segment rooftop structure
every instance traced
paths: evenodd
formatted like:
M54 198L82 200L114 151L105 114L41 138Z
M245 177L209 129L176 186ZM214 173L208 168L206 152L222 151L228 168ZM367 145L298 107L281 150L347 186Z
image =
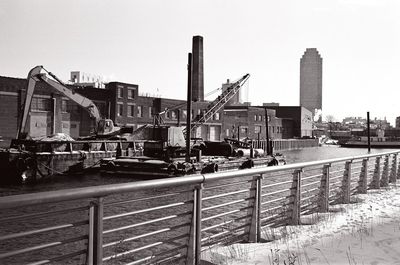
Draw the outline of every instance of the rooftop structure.
M98 88L105 88L105 81L103 76L87 73L80 71L71 71L70 76L70 80L72 84L79 86L88 86Z

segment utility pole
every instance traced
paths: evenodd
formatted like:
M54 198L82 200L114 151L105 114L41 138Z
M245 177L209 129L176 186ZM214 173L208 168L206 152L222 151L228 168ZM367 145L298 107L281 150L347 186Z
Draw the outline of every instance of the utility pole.
M368 152L369 154L371 150L370 135L370 114L371 113L367 112L367 128L368 144Z
M266 135L266 149L267 155L271 155L270 152L271 148L270 147L269 137L268 116L267 109L265 106L264 110L265 108L265 119Z
M187 95L187 111L186 132L186 155L185 160L186 162L190 162L190 151L191 127L191 113L192 93L192 53L188 53L188 74Z

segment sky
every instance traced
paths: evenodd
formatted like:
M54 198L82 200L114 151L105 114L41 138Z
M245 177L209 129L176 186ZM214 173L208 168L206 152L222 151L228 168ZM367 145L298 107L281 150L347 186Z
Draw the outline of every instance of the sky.
M107 80L138 84L140 93L160 94L168 98L186 99L187 65L187 55L191 50L192 36L201 35L204 39L204 72L205 94L218 88L228 79L235 80L247 73L251 75L249 83L243 91L244 98L255 106L267 102L278 102L282 105L299 105L300 59L306 48L317 48L323 59L323 116L332 115L338 120L351 116L365 116L369 110L371 117L386 118L393 124L395 117L400 116L399 102L400 74L400 1L396 0L283 0L279 1L265 0L240 1L236 0L204 0L200 1L184 0L57 0L1 0L0 5L0 76L26 78L30 69L40 64L64 81L70 80L70 71L80 71L105 76Z

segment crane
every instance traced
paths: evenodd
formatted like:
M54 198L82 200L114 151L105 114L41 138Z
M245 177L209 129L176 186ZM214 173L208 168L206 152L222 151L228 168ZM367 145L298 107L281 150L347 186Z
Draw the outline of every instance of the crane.
M250 76L250 74L245 74L245 75L229 86L213 101L208 105L205 112L197 116L193 121L190 127L189 137L190 137L190 133L213 117L213 115L219 111L229 100L233 98L243 85L246 83ZM184 134L186 134L186 127L184 130Z
M107 119L102 119L99 110L92 100L81 95L68 88L62 81L53 74L45 69L43 66L36 66L30 70L27 79L28 83L27 84L26 94L21 119L17 129L17 139L22 139L27 132L24 132L30 110L31 103L36 85L37 81L42 81L49 85L53 89L67 97L86 110L89 114L91 118L95 120L96 125L95 130L97 135L101 136L106 135L111 135L119 131L121 128L114 126L113 120ZM43 70L46 73L42 73Z
M235 94L239 92L240 88L246 83L250 76L250 74L247 74L233 83L224 90L222 92L214 101L210 102L207 106L206 111L202 114L197 116L193 121L191 125L190 131L192 131L206 122L216 114ZM186 102L178 105L172 108L165 108L165 110L154 115L154 119L153 124L154 126L158 126L165 123L164 122L161 115L162 115L172 110L175 110L187 104ZM219 90L222 90L222 88L219 88L211 92L213 93ZM186 129L184 129L184 133L186 133Z

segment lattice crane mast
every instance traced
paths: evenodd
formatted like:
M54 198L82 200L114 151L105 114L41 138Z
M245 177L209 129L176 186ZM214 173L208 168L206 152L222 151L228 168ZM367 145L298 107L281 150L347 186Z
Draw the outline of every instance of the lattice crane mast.
M228 87L222 92L220 96L219 96L207 106L206 111L196 117L192 122L190 129L190 133L213 117L213 115L219 111L224 105L238 93L241 87L246 83L250 76L250 74L246 74ZM186 127L183 131L186 136Z

